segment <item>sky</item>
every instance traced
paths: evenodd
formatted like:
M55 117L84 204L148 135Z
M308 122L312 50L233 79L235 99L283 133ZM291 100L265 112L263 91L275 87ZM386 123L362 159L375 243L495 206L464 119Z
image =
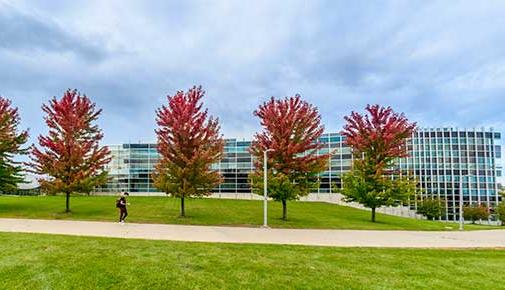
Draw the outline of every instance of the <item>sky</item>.
M103 110L99 123L105 134L103 142L109 144L155 140L155 109L166 103L166 96L199 84L206 90L204 102L211 115L218 117L221 123L221 131L226 138L250 139L260 127L258 119L251 114L259 105L271 97L284 97L299 94L307 101L318 107L327 132L340 132L344 116L354 111L363 111L366 104L381 104L403 113L421 127L453 126L463 128L493 127L499 131L505 131L505 122L502 114L505 110L505 1L294 1L262 1L258 0L212 1L24 1L0 0L0 95L10 99L20 110L23 128L29 128L32 142L46 131L41 106L54 96L61 97L66 89L75 88L92 99Z

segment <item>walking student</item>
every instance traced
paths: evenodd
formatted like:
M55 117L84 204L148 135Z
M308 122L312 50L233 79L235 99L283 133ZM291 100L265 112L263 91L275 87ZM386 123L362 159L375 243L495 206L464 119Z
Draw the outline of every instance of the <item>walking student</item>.
M119 210L119 223L124 223L126 218L128 214L127 210L127 206L128 204L126 198L130 194L127 192L123 192L125 193L121 194L120 198L116 200L116 206Z

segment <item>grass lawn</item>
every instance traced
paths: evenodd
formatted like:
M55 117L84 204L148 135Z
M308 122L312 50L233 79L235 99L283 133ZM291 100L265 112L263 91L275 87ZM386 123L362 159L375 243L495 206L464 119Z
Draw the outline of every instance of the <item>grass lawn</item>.
M129 197L128 222L143 223L158 223L204 225L257 226L262 225L262 201L218 199L190 199L186 201L186 218L179 218L179 199L165 197ZM317 228L342 229L408 230L445 230L449 227L456 231L458 224L428 221L378 214L376 223L370 222L370 212L353 208L326 203L306 202L288 202L288 221L281 220L282 206L277 202L269 202L269 225L273 227L286 228ZM117 210L115 206L115 196L75 196L70 199L72 213L68 214L64 213L65 199L61 196L32 196L28 197L0 196L0 217L47 219L95 220L106 221L117 221ZM471 225L467 225L465 229L488 229L497 227Z
M270 245L254 245L195 243L59 236L32 234L0 233L0 289L498 289L503 287L503 277L505 266L505 250L455 250L340 248Z

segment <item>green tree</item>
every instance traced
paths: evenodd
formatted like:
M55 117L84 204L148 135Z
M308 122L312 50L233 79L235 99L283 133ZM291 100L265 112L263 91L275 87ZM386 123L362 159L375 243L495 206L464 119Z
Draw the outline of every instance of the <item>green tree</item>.
M487 219L489 216L489 210L487 206L481 204L479 205L475 204L470 206L465 206L463 209L463 216L465 220L471 220L472 224L475 224L475 221L483 219Z
M424 215L426 218L430 220L438 218L444 216L445 214L446 207L445 206L445 200L443 200L439 198L425 198L427 199L417 201L417 213L420 214Z
M27 142L28 135L27 131L19 131L20 118L19 116L18 109L11 106L11 101L5 98L0 97L0 193L12 192L16 190L18 184L23 182L23 177L21 173L23 169L18 162L14 161L15 155L27 153L27 149L20 147Z
M382 206L396 206L400 205L411 197L413 197L417 191L417 182L411 178L406 176L400 177L399 176L392 178L389 176L370 174L370 170L363 169L367 164L362 161L355 161L354 165L351 171L343 175L342 181L343 185L341 192L347 202L357 202L366 207L370 208L372 213L371 218L372 223L376 221L376 209Z
M296 200L307 195L313 188L317 188L318 182L315 176L309 175L300 175L296 177L291 176L291 177L281 172L273 172L273 170L269 170L267 178L268 178L268 196L277 201L281 201L283 208L283 219L287 219L287 208L286 204L288 200ZM263 194L263 175L259 174L251 174L250 178L254 193L261 195Z

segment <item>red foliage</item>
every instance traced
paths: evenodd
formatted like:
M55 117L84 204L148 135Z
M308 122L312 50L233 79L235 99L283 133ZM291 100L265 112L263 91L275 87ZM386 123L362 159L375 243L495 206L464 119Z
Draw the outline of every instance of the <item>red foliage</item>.
M269 166L287 175L308 173L321 170L321 169L327 161L329 155L317 155L317 150L325 146L317 140L322 134L325 128L320 124L321 118L317 109L305 101L302 101L300 95L294 97L286 98L282 100L276 100L272 97L269 101L260 106L253 114L261 119L261 124L264 128L263 132L256 134L251 147L251 153L257 157L257 168L261 169L261 165L263 162L263 151L267 149L271 149L268 160Z
M108 147L99 147L99 142L103 137L103 133L95 123L102 110L96 110L96 105L85 95L81 95L75 90L67 90L59 101L55 97L47 105L43 105L42 109L46 114L45 121L50 130L47 136L39 136L38 140L41 149L34 146L32 150L32 167L34 172L43 175L48 175L53 178L49 180L41 180L41 184L51 191L68 193L81 190L88 191L96 184L94 179L96 174L111 160Z
M219 184L221 178L217 172L210 170L211 164L219 161L223 152L224 142L219 133L219 123L217 118L208 117L208 110L202 110L201 100L205 93L202 88L195 86L186 93L179 91L173 96L168 96L168 106L162 106L157 112L157 123L159 127L156 131L158 138L158 150L162 158L156 167L155 182L158 188L179 197L208 194L213 187Z
M342 133L346 138L345 142L353 149L353 154L359 158L364 154L369 158L374 160L376 165L380 167L388 166L387 163L396 158L407 157L406 139L410 137L415 130L416 124L410 123L404 115L394 112L391 107L382 107L378 105L369 105L365 108L368 114L364 115L354 112L344 118L347 122Z
M5 158L10 158L10 154L15 154L21 152L20 146L25 143L28 137L28 131L23 131L18 133L18 128L20 121L19 113L17 108L11 106L12 102L8 99L0 97L0 157Z

